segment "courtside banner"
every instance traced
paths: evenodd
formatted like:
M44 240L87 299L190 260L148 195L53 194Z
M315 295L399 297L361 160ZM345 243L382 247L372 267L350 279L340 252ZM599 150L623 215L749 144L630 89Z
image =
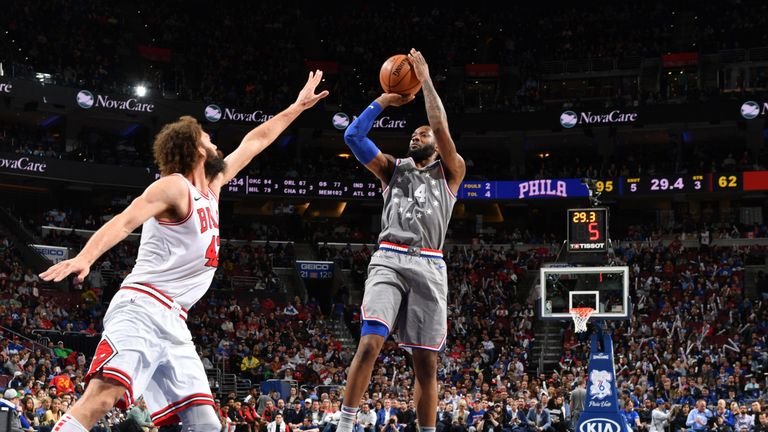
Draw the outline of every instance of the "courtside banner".
M145 187L151 183L153 177L147 169L62 160L23 154L0 153L0 174L6 174L39 178L105 185L136 187Z

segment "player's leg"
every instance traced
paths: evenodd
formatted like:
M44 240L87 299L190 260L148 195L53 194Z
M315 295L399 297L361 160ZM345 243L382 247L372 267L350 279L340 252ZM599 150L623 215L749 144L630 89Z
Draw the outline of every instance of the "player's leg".
M70 409L67 413L63 415L53 428L58 432L85 432L91 429L96 422L103 417L119 400L123 398L126 392L126 387L116 381L98 376L94 376L90 381L83 395Z
M148 406L153 423L157 426L173 425L181 422L185 431L218 432L221 428L220 421L213 408L215 404L204 368L187 329L179 329L178 334L185 334L186 342L167 345L167 352L151 378L144 396Z
M441 260L419 258L411 260L408 275L409 292L408 305L399 318L398 325L398 334L400 338L400 346L409 349L412 355L415 377L414 397L419 425L422 432L435 432L437 405L437 368L438 354L444 347L447 334L447 277L445 263Z
M437 393L437 370L438 352L427 349L412 349L412 356L416 380L414 391L414 398L420 429L425 432L434 432L436 423L436 417L438 400Z
M127 292L121 290L114 296L104 320L104 331L86 375L87 386L83 395L59 421L53 428L56 432L82 432L88 430L114 406L126 408L133 403L134 395L139 395L143 393L150 376L154 373L157 363L157 357L163 350L164 341L157 336L157 330L167 309L157 305L154 300L141 300Z
M361 317L362 321L361 338L355 355L351 363L341 409L341 418L336 432L352 432L355 418L362 397L370 381L375 362L382 347L392 328L392 324L396 322L403 298L403 289L397 269L401 266L399 260L401 256L394 254L378 251L371 261L363 301L361 307Z
M357 350L351 364L344 396L344 404L350 406L357 406L369 384L375 362L379 354L385 340L387 334L382 335L383 332L388 332L387 328L380 324L374 324L370 327L378 327L381 333L377 334L366 334L361 337Z

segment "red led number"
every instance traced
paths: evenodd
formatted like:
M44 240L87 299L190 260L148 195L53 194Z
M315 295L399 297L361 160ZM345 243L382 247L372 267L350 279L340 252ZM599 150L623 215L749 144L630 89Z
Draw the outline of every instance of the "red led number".
M588 230L590 235L589 238L590 241L594 241L599 239L600 237L600 233L597 227L599 223L595 222L589 223L588 228Z

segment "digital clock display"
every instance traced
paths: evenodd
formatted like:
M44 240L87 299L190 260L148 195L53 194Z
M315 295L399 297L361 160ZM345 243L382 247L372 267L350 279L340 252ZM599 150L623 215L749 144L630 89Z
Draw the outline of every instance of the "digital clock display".
M708 186L705 175L700 174L698 175L672 176L627 177L624 178L623 193L627 195L640 194L648 194L653 195L663 193L680 193L699 192L706 191Z
M381 188L379 183L374 181L352 180L320 180L296 179L250 176L234 177L222 190L230 193L250 195L303 196L315 198L322 197L350 199L373 199L381 197Z
M568 232L568 252L606 252L608 244L608 212L607 208L593 208L589 209L569 209L567 222Z

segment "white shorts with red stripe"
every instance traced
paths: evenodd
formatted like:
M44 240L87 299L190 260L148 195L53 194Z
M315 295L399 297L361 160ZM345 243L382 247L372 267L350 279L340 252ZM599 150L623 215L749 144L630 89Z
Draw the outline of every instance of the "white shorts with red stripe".
M133 403L135 398L143 395L156 425L178 423L178 412L195 405L214 405L206 374L185 321L187 312L169 297L149 284L134 284L121 288L112 300L105 316L103 335L86 376L86 381L95 376L101 376L117 382L126 387L125 397L117 404L123 408Z

